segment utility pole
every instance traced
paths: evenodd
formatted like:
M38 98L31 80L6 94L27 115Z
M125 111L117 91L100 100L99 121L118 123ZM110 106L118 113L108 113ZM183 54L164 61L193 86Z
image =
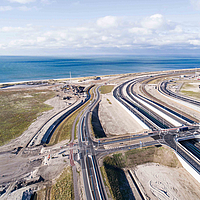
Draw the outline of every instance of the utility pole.
M70 72L70 87L71 85L71 70Z

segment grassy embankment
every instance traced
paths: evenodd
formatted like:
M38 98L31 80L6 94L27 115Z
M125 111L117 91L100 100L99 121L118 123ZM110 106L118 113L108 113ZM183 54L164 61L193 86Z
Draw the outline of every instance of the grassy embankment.
M200 83L199 81L199 85L195 85L188 83L184 83L181 88L180 91L182 94L187 96L196 98L196 99L200 100L200 93L200 89L198 88L200 84ZM196 91L191 91L194 89ZM198 89L199 91L197 91Z
M38 116L42 114L42 112L52 109L52 107L44 103L46 100L51 98L56 95L53 91L47 90L23 90L19 91L0 91L0 111L1 109L0 116L0 145L2 145L19 136L25 131Z
M63 172L57 181L56 184L53 185L51 189L51 200L60 199L58 200L74 199L73 182L72 172L72 168L68 166Z
M44 189L38 191L35 199L38 200L43 200L47 198L47 194L48 195L48 199L53 200L68 200L74 199L73 181L72 173L72 169L69 165L67 168L65 168L59 178L57 179L55 184Z
M69 139L70 141L71 137L72 127L75 119L80 112L91 102L89 101L86 103L78 109L73 113L70 115L64 120L61 123L55 131L51 138L49 144L47 145L52 145L56 144L61 141ZM93 99L93 94L91 91L91 99ZM76 135L75 136L74 134L74 138L76 138ZM75 129L75 134L76 134L76 130Z
M127 181L123 168L131 168L137 165L138 165L151 162L158 163L159 163L166 166L173 167L179 167L181 166L175 155L169 148L165 147L146 147L148 148L137 149L131 150L124 153L117 153L110 156L105 157L103 161L103 165L101 168L102 174L104 178L105 185L109 188L110 193L113 199L118 200L128 199L131 192L130 187Z

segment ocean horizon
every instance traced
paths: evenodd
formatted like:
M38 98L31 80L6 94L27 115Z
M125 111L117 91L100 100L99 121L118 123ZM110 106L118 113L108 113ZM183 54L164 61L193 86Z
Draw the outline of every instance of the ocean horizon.
M157 71L174 70L181 69L200 68L200 58L196 56L149 56L124 55L116 56L79 56L69 57L37 56L0 56L0 83L19 82L38 80L61 79L70 78L70 71L71 73L71 77L75 78L93 76L97 76L110 75L131 73L144 72Z

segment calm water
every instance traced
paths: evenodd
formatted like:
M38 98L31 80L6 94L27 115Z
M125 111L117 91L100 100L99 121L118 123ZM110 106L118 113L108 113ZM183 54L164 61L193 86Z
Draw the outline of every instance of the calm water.
M200 59L197 57L185 57L181 56L177 57L167 56L106 56L97 56L73 57L69 58L65 57L42 57L4 56L0 56L0 83L11 82L34 80L59 79L57 78L69 78L69 74L71 70L72 77L79 77L92 76L112 74L142 72L156 71L176 69L196 68L200 68Z

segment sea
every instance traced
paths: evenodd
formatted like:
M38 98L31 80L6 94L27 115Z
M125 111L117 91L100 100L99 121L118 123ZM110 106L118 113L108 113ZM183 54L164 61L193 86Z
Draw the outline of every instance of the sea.
M37 56L0 56L0 83L16 82L38 80L60 79L65 78L69 78L71 73L71 78L94 76L108 75L129 73L144 72L157 71L172 70L181 69L200 68L200 58L196 56L162 56L156 56L144 55L140 56L132 55L98 56L75 56L71 57Z

